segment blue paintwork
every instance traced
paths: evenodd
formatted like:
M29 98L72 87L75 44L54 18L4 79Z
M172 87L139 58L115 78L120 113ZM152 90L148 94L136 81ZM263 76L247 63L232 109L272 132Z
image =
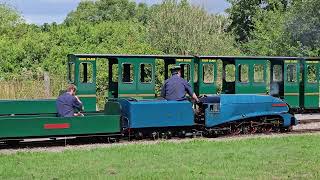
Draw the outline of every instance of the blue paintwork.
M177 101L155 100L148 100L134 101L130 101L126 99L119 99L121 106L121 110L122 116L129 120L129 128L138 128L161 127L166 127L189 126L194 126L194 115L192 105L189 101Z
M209 105L205 110L205 126L209 128L229 122L234 121L240 121L244 119L262 116L277 115L282 117L284 121L283 127L286 127L297 124L297 120L292 115L288 113L289 109L288 106L284 106L276 107L271 105L276 104L286 104L281 100L272 96L258 95L231 95L223 94L223 95L205 98L203 103ZM194 126L194 113L192 105L189 101L177 101L155 100L146 100L134 101L126 99L117 99L121 105L121 113L124 118L128 120L128 123L123 127L128 128L154 128L161 127Z
M220 96L220 112L214 112L210 109L210 105L214 105L214 103L207 103L208 107L205 111L206 121L205 123L206 127L211 127L215 126L232 121L239 121L243 119L254 117L264 116L269 115L277 115L281 116L284 120L283 126L286 127L297 124L297 121L292 115L288 113L289 109L288 106L274 107L271 105L276 104L281 104L286 103L281 100L270 96L262 95L252 95L244 94L230 95L224 94ZM293 123L291 122L293 117Z

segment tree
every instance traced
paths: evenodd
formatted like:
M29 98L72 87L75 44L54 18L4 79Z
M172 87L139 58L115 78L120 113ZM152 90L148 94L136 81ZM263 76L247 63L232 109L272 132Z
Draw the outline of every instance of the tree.
M236 41L241 43L246 42L248 42L251 37L251 32L254 31L255 26L254 22L261 10L266 11L272 11L277 10L286 11L289 6L292 2L291 1L293 0L280 0L282 1L276 0L228 0L228 2L230 2L232 6L226 11L228 12L231 23L228 29L231 33L232 31L236 37Z
M224 31L228 23L227 19L223 16L208 14L205 10L198 7L192 6L185 0L180 1L174 0L165 0L162 4L154 6L152 9L150 20L148 24L149 38L151 45L167 54L214 54L218 55L229 54L238 54L237 49L233 47L234 42L232 36Z
M23 20L20 14L15 10L9 6L5 5L7 4L1 4L0 2L0 23L1 21L0 28L0 35L5 34L9 32L15 27L23 22Z
M278 6L271 11L259 10L253 19L254 25L254 30L251 32L249 42L242 44L242 50L247 54L253 55L284 56L318 56L320 47L320 33L316 29L320 29L319 14L314 7L320 5L318 1L310 1L296 1L288 7L286 11L283 11L284 7Z
M91 23L97 23L105 21L119 21L132 20L134 19L143 22L145 22L148 15L148 7L144 4L140 4L138 5L134 2L127 0L98 0L96 1L84 1L80 2L76 10L68 14L67 18L65 19L65 23L70 25L71 24L76 24L80 21Z
M290 44L288 40L286 29L286 21L290 14L281 10L265 11L260 10L256 15L257 16L253 19L254 25L254 30L250 34L250 38L248 42L242 44L242 50L248 55L258 56L256 55L264 56L294 56L298 55L296 47Z
M310 55L315 55L320 56L320 13L319 9L320 5L320 1L316 0L297 0L294 4L292 11L292 15L289 19L287 25L287 30L289 34L289 38L292 39L291 43L300 43L303 49L312 51L314 52L310 52Z

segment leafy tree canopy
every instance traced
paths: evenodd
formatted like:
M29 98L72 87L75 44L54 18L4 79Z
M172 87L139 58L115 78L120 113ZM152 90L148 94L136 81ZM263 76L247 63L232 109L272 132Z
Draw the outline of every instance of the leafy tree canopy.
M69 25L72 24L76 24L80 21L88 22L93 23L97 23L105 21L116 21L131 20L135 19L142 22L146 22L147 18L148 8L146 4L141 4L137 5L135 2L127 0L102 0L92 1L89 0L80 2L76 10L69 13L66 19L65 18L65 23Z
M235 55L240 53L234 46L234 38L229 34L225 32L225 30L229 24L228 19L224 16L208 14L204 9L190 5L186 0L179 1L175 0L164 0L161 4L153 7L148 25L150 43L155 47L167 54L209 54L224 55L229 54Z
M232 32L233 32L236 37L237 42L241 42L240 43L249 41L251 37L251 32L254 31L255 26L254 22L258 15L261 11L272 11L281 9L282 11L286 11L288 7L292 2L292 0L237 0L228 0L229 3L231 3L231 7L227 10L231 23L228 30Z

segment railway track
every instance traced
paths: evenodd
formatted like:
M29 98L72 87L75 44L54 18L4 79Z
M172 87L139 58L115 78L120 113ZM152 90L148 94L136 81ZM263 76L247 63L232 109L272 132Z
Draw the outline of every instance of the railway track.
M91 138L91 140L87 139L81 139L76 138L72 139L47 140L39 141L25 141L21 142L17 145L0 144L0 153L13 153L23 151L49 151L51 152L62 151L70 149L90 149L100 147L109 147L121 145L138 144L155 144L164 141L164 139L153 140L143 139L145 140L134 141L122 140L116 143L111 141L110 142L104 141L100 139ZM222 136L215 138L208 138L196 137L196 139L205 139L210 141L236 139L254 138L261 137L268 137L281 136L294 135L305 134L320 133L320 128L313 129L297 129L290 132L284 133L264 133L250 134L232 135L228 135ZM173 138L165 141L172 142L186 142L195 138Z
M102 137L83 137L79 138L73 137L67 137L63 138L51 139L46 138L38 139L30 139L23 141L18 144L10 144L0 143L0 151L7 151L32 150L32 149L39 150L43 149L44 151L49 149L65 149L66 147L70 148L77 147L81 147L83 146L88 147L111 146L115 145L131 144L156 143L164 139L154 140L146 140L135 141L123 140L115 143L115 140L113 139ZM267 136L290 135L297 134L320 133L320 115L319 119L311 118L307 119L303 118L299 117L299 125L295 126L292 131L284 133L263 133L251 134L229 135L222 136L215 138L207 138L205 139L221 140L233 138L239 138L254 137ZM192 138L173 138L168 141L175 141L182 142Z

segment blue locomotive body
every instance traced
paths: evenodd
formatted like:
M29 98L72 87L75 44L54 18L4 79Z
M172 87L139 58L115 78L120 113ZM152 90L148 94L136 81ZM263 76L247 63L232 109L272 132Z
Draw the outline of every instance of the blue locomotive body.
M292 115L288 113L289 109L286 103L279 99L271 96L261 95L249 95L245 94L237 95L225 95L207 97L203 99L203 103L205 106L205 123L206 127L212 127L226 123L236 121L240 121L244 119L271 116L279 116L283 120L282 127L288 127L292 125L296 125L297 121Z
M297 125L297 120L290 114L288 105L280 99L271 96L259 95L233 95L208 96L200 99L200 103L196 106L193 107L189 101L177 101L155 100L141 100L143 101L123 99L118 100L122 108L121 116L126 120L125 127L131 129L154 128L187 127L199 127L200 124L203 130L218 127L230 123L241 123L248 120L254 119L255 123L262 122L261 125L269 124L276 125L280 128L288 128L293 125ZM263 118L266 119L269 117L277 118L277 124L272 121L263 121Z

